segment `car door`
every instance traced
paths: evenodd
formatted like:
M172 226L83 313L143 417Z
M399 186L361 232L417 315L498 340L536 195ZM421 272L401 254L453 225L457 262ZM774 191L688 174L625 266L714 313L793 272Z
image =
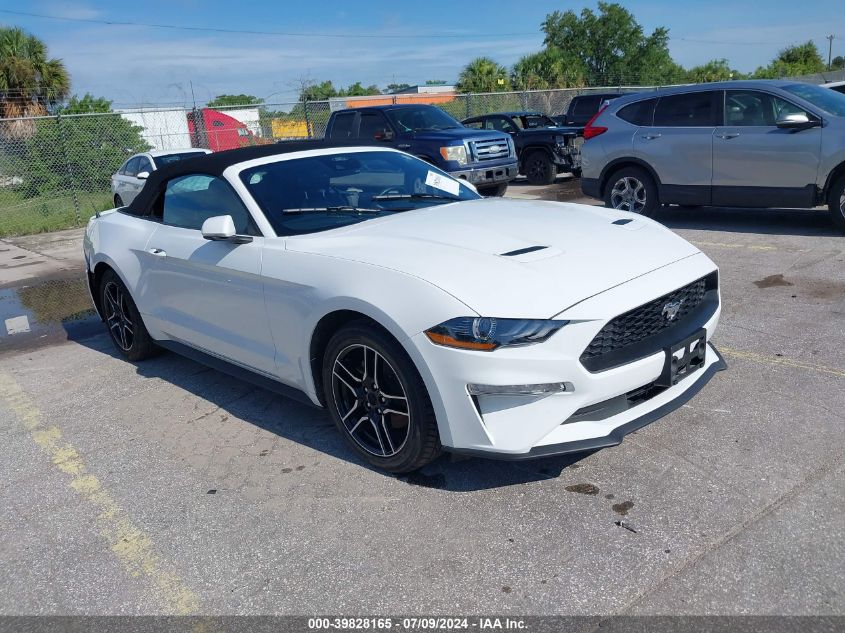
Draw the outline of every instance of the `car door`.
M115 195L120 197L124 205L130 204L139 191L134 188L135 177L137 173L140 160L140 156L136 156L129 159L114 177L115 181L114 190Z
M245 367L273 375L275 350L269 327L260 275L263 240L250 214L229 184L221 178L203 174L192 174L169 180L152 213L160 222L146 244L146 276L142 286L143 300L149 308L155 327L173 339ZM208 217L231 215L238 233L253 238L248 243L205 240L201 233L202 224Z
M778 128L775 123L781 114L805 114L811 119L819 119L815 115L781 97L762 90L725 90L724 121L714 132L713 159L713 203L723 205L760 206L812 206L814 191L819 164L822 130L820 126L799 130Z
M357 138L370 142L376 141L384 144L388 146L395 146L395 136L386 118L382 112L374 110L369 112L365 111L360 112L358 128Z
M652 125L640 127L634 135L633 144L634 155L652 167L658 176L661 201L684 204L709 204L711 194L713 135L718 119L718 97L721 91L696 91L687 93L663 96L659 98L655 107Z

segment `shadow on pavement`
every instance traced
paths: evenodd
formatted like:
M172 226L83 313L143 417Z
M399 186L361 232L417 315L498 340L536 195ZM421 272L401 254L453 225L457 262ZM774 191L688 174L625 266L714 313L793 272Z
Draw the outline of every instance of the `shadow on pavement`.
M827 210L726 208L716 207L685 207L671 206L660 209L654 219L673 229L682 229L775 235L818 236L839 236L843 234L831 222Z
M371 467L357 456L337 430L327 412L268 391L170 352L164 352L158 356L135 365L137 373L144 377L164 380L218 406L232 417L243 420L286 439L388 477L395 477L412 485L454 492L469 492L555 478L566 468L587 457L591 453L584 453L519 462L498 461L475 458L454 457L446 453L420 471L403 475L393 475ZM82 339L79 343L99 352L121 360L106 333L99 336ZM168 412L149 412L163 415Z

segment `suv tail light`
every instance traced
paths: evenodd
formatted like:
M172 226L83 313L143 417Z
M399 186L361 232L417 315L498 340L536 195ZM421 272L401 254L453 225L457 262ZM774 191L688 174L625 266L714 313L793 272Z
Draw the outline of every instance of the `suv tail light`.
M586 124L584 129L583 136L585 141L606 132L609 128L602 126L594 126L593 123L603 111L607 108L608 104L604 104L590 120Z

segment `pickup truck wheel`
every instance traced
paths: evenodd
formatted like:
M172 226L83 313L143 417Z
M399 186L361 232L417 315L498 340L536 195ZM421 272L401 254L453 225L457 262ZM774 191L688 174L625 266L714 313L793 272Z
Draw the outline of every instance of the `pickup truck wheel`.
M522 171L526 176L530 184L539 185L547 185L553 183L557 174L557 170L555 165L549 157L547 153L541 150L536 150L529 153L524 160Z
M840 229L845 230L845 175L838 177L833 184L830 190L828 198L828 206L832 222Z
M485 186L479 186L477 187L479 194L485 197L503 197L508 187L508 183L501 183L497 185Z
M648 172L638 167L623 167L611 175L605 186L604 199L607 207L639 214L649 217L653 216L659 207L658 192L654 180Z

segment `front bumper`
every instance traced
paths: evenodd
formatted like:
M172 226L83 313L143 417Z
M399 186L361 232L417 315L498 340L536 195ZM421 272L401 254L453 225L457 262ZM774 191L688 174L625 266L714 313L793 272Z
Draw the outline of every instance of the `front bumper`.
M468 169L450 172L450 175L456 178L464 179L477 186L482 185L504 183L514 179L518 174L518 163L515 159L513 162L494 166L478 166Z
M618 444L624 435L661 417L685 403L726 365L714 347L708 343L704 366L672 387L657 389L653 384L662 374L666 355L662 349L624 365L592 373L582 365L579 356L608 320L643 303L643 299L666 294L713 271L712 262L702 255L690 257L589 298L554 316L571 322L548 340L536 345L485 352L454 349L433 344L423 332L410 338L409 350L427 386L436 413L442 444L447 451L505 459L520 459L587 450ZM538 395L471 395L467 385L540 385L563 382L573 387L557 393ZM720 314L718 306L701 324L709 341L717 325Z

